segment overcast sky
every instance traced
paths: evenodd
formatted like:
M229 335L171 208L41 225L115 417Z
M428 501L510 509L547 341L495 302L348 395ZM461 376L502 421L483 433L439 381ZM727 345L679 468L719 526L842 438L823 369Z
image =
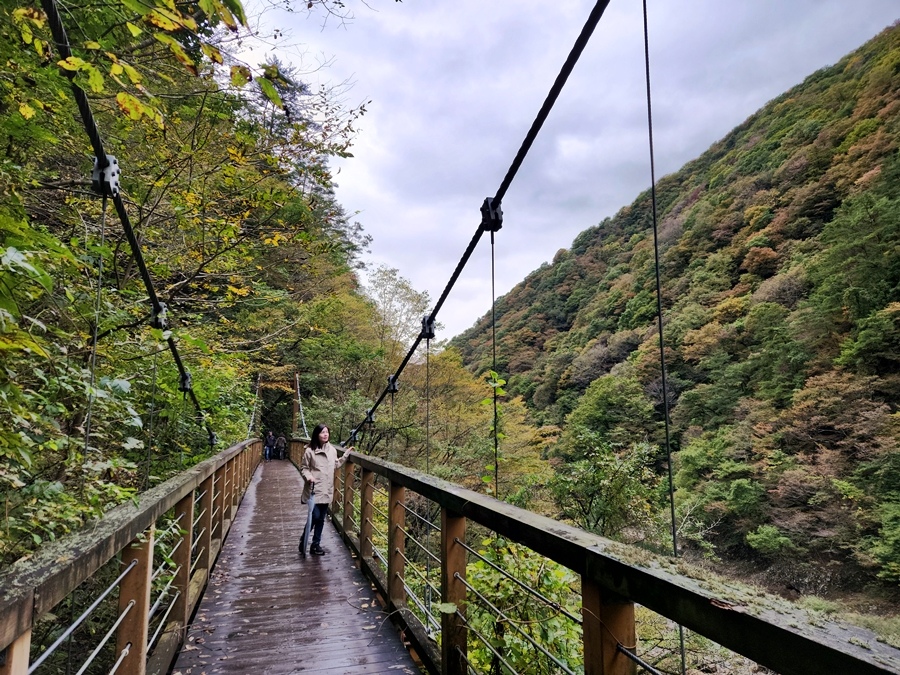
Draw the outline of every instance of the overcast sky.
M349 160L337 162L337 198L373 238L368 264L392 266L418 290L430 293L433 307L478 227L483 198L494 195L594 4L588 0L404 0L370 0L368 4L345 0L355 18L344 23L317 15L268 13L267 18L286 31L276 55L308 68L324 57L330 66L309 77L314 82L355 82L344 97L349 105L371 100ZM680 168L770 100L820 68L832 64L900 18L900 4L895 0L648 0L656 179ZM650 185L641 6L639 0L612 0L537 140L503 201L504 225L496 236L497 294L502 295L574 239L579 232L616 213ZM491 301L490 240L486 234L436 319L445 326L438 339L459 334L489 310Z

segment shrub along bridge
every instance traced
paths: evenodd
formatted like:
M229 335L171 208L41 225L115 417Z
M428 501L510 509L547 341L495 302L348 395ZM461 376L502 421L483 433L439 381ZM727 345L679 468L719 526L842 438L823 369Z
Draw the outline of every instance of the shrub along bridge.
M486 625L517 633L532 665L519 672L652 673L635 630L635 602L781 674L900 673L900 652L867 631L815 616L780 599L707 581L679 561L650 555L401 466L354 453L336 477L332 538L342 537L352 553L357 575L344 551L334 549L324 558L299 559L295 541L304 517L298 507L299 473L288 461L262 465L260 441L242 442L117 508L92 527L51 544L0 575L0 675L51 672L115 672L132 674L178 672L331 672L354 673L416 672L406 644L423 672L452 674L514 672L507 649L484 633ZM541 556L545 565L560 564L581 578L575 606L560 598L549 598L492 561L498 576L488 586L470 571L486 561L480 549L485 537L516 543L520 556ZM534 602L571 624L582 637L575 659L548 648L529 624L507 617L494 598L518 594L520 607ZM291 459L298 464L303 443L291 441Z

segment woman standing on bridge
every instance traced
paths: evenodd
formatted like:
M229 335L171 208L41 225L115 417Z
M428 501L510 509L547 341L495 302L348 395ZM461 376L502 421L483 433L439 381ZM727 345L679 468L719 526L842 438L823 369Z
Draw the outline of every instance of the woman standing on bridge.
M325 555L325 550L320 546L323 527L334 492L334 471L345 463L353 447L348 447L342 457L338 458L336 447L329 443L330 431L326 425L318 424L311 435L311 440L305 451L301 464L301 474L305 480L301 501L305 505L313 494L315 502L312 512L308 517L312 519L312 542L310 548L310 555ZM302 556L306 553L306 534L310 531L306 525L300 539L299 550Z

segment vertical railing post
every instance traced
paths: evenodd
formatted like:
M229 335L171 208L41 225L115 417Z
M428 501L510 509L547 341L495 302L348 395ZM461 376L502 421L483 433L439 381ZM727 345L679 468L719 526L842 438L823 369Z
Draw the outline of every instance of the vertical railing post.
M223 543L224 541L225 524L229 519L231 499L230 498L230 479L229 462L226 461L220 469L221 474L220 477L219 486L222 497L221 505L222 519L222 527L220 531Z
M119 672L137 675L145 675L146 667L151 578L154 543L154 533L153 526L123 549L121 563L124 567L137 560L136 566L122 579L119 591L119 614L128 610L128 614L118 627L116 639L116 654L121 655L124 651L128 651L119 668Z
M182 533L180 543L175 551L172 559L176 570L173 586L179 593L174 602L171 619L183 627L187 626L189 620L190 606L189 598L191 555L193 540L194 494L192 490L175 505L175 517L181 519L177 522Z
M4 657L0 666L0 675L26 675L29 667L31 637L32 631L29 629L17 637L4 651L0 651L0 656Z
M215 535L213 538L216 548L211 551L212 560L214 560L218 551L221 547L224 540L224 495L223 491L224 485L224 467L221 467L214 473L213 490L214 497L213 502L213 517L212 526L215 531Z
M201 495L199 506L201 514L199 522L200 530L197 555L197 569L204 569L208 581L212 559L211 555L214 501L214 473L203 481L199 488Z
M636 664L618 651L618 643L632 650L636 644L636 632L634 618L634 603L600 588L598 584L583 576L582 589L583 640L585 675L633 675L637 672Z
M363 468L362 473L360 491L360 502L359 545L361 558L366 559L373 557L373 524L374 472Z
M353 486L355 473L354 466L349 460L343 467L343 472L344 482L342 504L342 521L344 536L348 536L352 529L353 503Z
M442 603L451 603L456 606L458 612L441 611L441 632L442 670L443 675L467 675L467 665L464 657L467 653L467 628L464 622L465 612L466 588L462 581L466 576L466 550L455 541L465 541L466 519L442 507L441 512L441 593Z
M395 609L406 606L406 593L404 585L405 575L405 510L404 506L406 490L404 486L391 482L389 489L390 500L388 512L389 516L388 537L388 577L387 582L389 600Z

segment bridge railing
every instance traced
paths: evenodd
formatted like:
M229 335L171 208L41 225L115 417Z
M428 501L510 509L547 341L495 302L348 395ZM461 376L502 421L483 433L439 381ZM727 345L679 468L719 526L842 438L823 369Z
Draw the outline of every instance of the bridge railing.
M23 675L48 668L60 673L59 662L68 658L73 633L81 653L92 650L83 662L67 663L62 672L117 672L129 675L166 674L181 644L189 620L207 582L239 504L261 456L261 442L252 440L237 444L144 493L135 500L112 509L93 526L42 547L32 558L19 561L0 575L0 675ZM110 625L99 629L92 613ZM61 622L63 616L71 616L73 621Z
M333 519L392 612L430 672L457 675L484 672L515 672L503 658L510 653L496 633L486 636L476 628L475 612L488 611L497 617L492 625L523 634L515 636L522 649L534 649L535 663L520 672L535 672L538 659L544 663L539 672L577 672L617 675L651 669L642 663L635 624L636 604L783 675L834 673L900 673L900 651L869 632L809 612L779 598L714 579L707 572L692 568L683 561L659 556L603 538L422 473L378 459L353 453L336 478ZM486 559L478 550L485 533L517 544L517 555L539 556L572 572L575 600L543 597L556 617L566 615L576 627L569 633L582 636L576 658L565 662L548 650L541 651L520 624L491 603L491 594L479 588L474 569L484 569ZM480 641L493 665L480 671L470 651ZM502 576L490 578L533 597L536 589L525 589L522 582ZM547 614L531 613L531 624L544 622ZM291 449L294 460L299 462L300 443ZM428 594L440 595L429 608Z

